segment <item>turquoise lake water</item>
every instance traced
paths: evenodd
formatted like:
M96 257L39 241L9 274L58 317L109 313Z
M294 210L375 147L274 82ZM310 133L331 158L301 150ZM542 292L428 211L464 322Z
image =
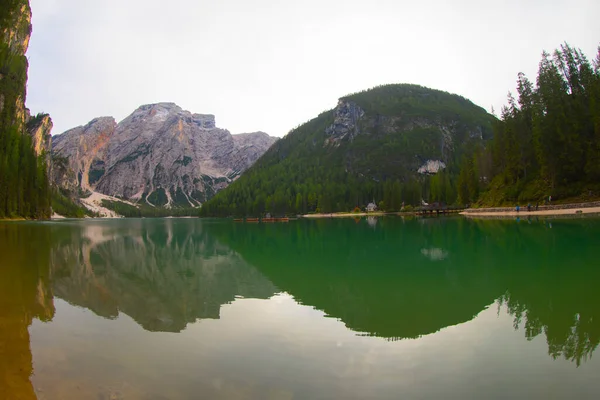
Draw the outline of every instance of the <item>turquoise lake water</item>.
M600 394L600 360L595 352L600 342L600 218L584 217L574 219L470 220L459 217L414 219L384 218L301 220L272 224L243 224L222 220L174 219L70 220L51 222L0 222L0 399L6 399L388 399L596 399Z

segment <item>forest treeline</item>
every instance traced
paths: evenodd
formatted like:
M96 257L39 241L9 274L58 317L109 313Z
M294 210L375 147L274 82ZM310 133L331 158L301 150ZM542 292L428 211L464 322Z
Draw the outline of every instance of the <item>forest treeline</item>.
M48 218L50 214L50 185L47 173L47 168L45 156L37 156L33 148L31 137L17 129L14 126L8 129L0 129L0 218L28 218L35 219Z
M543 53L535 83L531 81L521 72L517 78L517 97L509 92L508 103L501 110L500 120L495 123L493 140L486 146L476 150L472 156L463 158L457 183L458 203L478 202L482 205L497 205L544 201L549 198L560 200L576 199L583 200L600 196L600 48L595 60L591 63L580 50L565 44L551 53Z
M139 203L135 206L120 201L102 200L101 206L113 211L119 215L128 218L149 218L172 217L180 217L197 216L198 212L198 208L188 207L175 207L171 208L159 207L154 207L143 203Z

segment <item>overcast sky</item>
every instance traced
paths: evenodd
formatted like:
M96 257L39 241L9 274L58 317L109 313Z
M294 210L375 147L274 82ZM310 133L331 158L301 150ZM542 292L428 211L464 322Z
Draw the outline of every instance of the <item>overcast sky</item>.
M261 130L280 137L294 127L335 106L338 97L385 83L414 83L463 95L489 111L492 105L499 110L509 90L514 90L517 73L522 70L534 81L542 50L551 51L565 41L583 50L591 60L595 58L600 40L600 0L458 0L452 1L354 0L117 0L31 0L33 15L33 34L28 53L30 62L27 105L33 113L49 112L54 120L54 135L100 116L114 116L119 122L142 104L173 101L190 112L215 114L218 126L237 133Z

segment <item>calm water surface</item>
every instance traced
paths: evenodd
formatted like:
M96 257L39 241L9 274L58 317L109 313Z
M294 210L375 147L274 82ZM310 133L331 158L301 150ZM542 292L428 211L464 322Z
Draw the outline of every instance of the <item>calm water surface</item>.
M257 225L194 219L97 220L36 223L0 223L0 399L82 399L105 400L136 399L458 399L596 399L600 397L600 359L594 354L600 341L600 219L532 220L401 219L392 217L381 219L293 221L287 224Z

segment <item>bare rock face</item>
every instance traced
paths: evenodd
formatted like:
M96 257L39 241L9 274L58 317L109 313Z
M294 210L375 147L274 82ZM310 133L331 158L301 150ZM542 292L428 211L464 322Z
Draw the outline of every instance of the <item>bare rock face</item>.
M198 122L202 128L208 129L212 129L216 128L215 116L211 114L193 114L192 116L194 120Z
M37 156L44 155L48 156L48 161L52 148L52 139L51 132L53 125L52 120L48 114L39 114L38 116L32 117L27 116L26 128L32 139L32 144Z
M243 172L256 162L264 153L277 139L268 135L266 132L258 132L237 134L232 136L236 152L232 153L230 160L232 171L231 177L235 179Z
M3 67L0 73L0 124L5 125L1 127L14 126L22 132L26 122L26 110L25 105L28 61L25 55L29 45L32 26L31 21L31 9L27 0L14 0L2 3L0 17L0 42L3 46L0 61Z
M346 139L351 141L354 137L360 133L360 129L358 124L360 119L366 114L358 105L353 102L343 100L339 100L338 104L334 112L334 122L330 127L325 130L328 137L326 144L330 144L338 146L342 140Z
M235 135L224 129L216 128L215 116L206 114L192 114L171 103L143 105L118 124L111 118L96 119L84 127L75 128L56 137L53 150L56 155L66 157L70 168L76 172L77 184L84 190L94 190L104 194L156 206L198 206L224 188L258 159L277 139L261 132Z
M17 0L13 6L4 12L8 12L7 19L6 17L7 26L0 26L0 38L2 42L8 44L9 49L14 53L24 55L28 49L31 32L31 9L28 1L21 0Z
M92 189L98 181L104 170L104 160L106 156L105 152L108 142L114 133L117 125L113 117L101 117L93 120L86 125L75 128L54 137L53 143L54 165L56 171L54 175L55 183L62 187L68 188L79 187L84 191Z
M443 162L439 160L427 160L418 170L417 172L421 174L426 174L433 175L437 174L440 170L442 170L446 168L446 164Z

